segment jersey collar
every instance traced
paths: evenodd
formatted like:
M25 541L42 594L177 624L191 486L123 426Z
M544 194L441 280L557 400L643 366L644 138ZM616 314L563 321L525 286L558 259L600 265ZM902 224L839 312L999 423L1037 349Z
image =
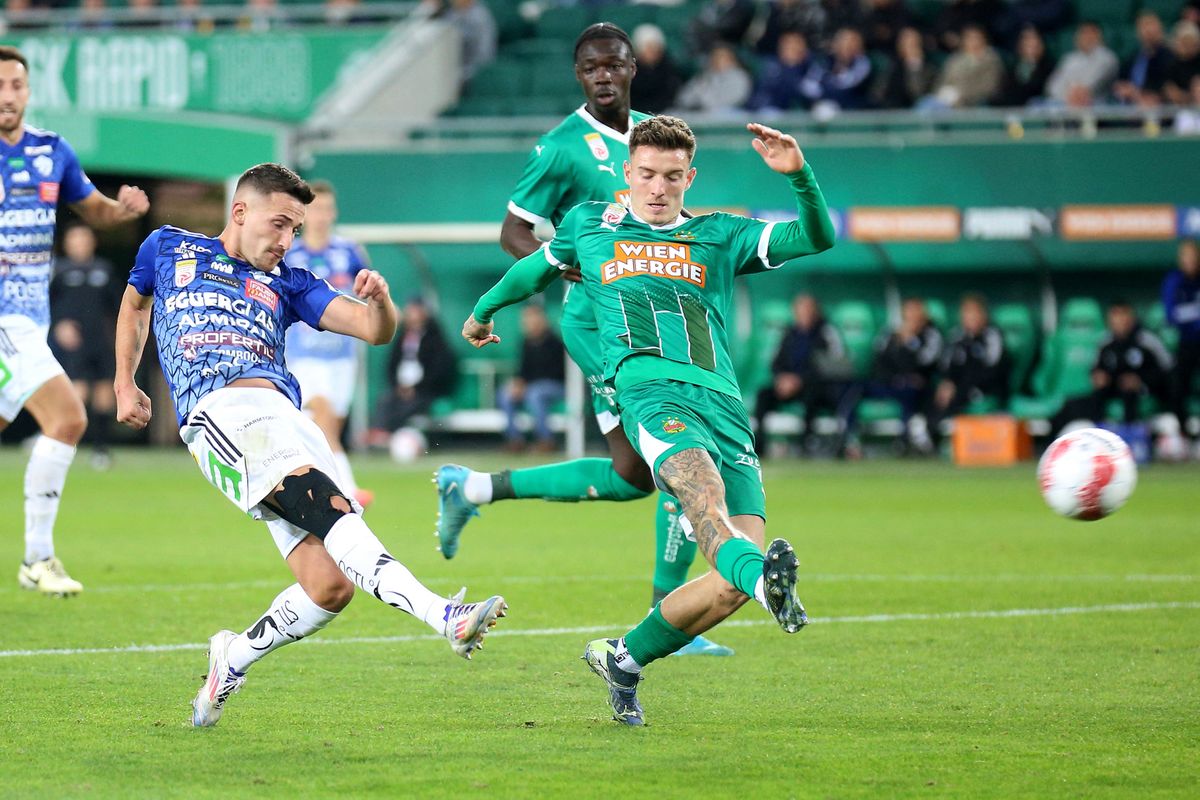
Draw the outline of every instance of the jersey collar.
M638 216L631 206L628 206L630 216L639 223L646 225L655 231L664 230L671 230L687 222L688 218L683 216L682 213L672 222L660 225L654 225L644 220Z
M575 113L581 117L585 122L597 131L628 146L629 132L622 133L600 122L587 111L586 103L577 109ZM632 110L630 113L630 121L632 124Z

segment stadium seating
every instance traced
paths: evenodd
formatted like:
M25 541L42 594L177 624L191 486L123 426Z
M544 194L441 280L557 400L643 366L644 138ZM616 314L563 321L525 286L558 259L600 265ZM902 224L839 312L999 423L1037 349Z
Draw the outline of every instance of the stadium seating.
M829 314L829 319L841 335L856 377L865 377L870 368L877 326L872 308L868 303L860 301L844 301L833 306Z
M1001 304L992 311L992 321L1001 330L1012 365L1010 388L1014 395L1024 390L1026 381L1035 358L1037 341L1033 320L1029 310L1026 306L1018 304Z
M1091 391L1090 372L1095 363L1097 351L1105 335L1100 305L1094 300L1089 298L1078 298L1067 301L1063 306L1058 328L1044 343L1041 361L1032 379L1033 396L1020 395L1013 399L1010 410L1017 416L1023 418L1044 418L1052 416L1060 407L1066 398Z

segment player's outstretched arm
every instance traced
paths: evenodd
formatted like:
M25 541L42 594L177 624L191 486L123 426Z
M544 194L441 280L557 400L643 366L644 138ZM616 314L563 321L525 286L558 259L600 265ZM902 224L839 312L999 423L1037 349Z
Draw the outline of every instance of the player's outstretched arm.
M81 201L71 206L81 216L88 225L94 228L105 228L136 219L146 214L149 209L149 201L145 192L136 186L122 185L119 190L116 199L109 198L99 191L94 191Z
M152 414L150 398L137 386L134 376L140 362L146 340L149 332L153 297L140 295L132 286L127 286L120 305L115 334L115 371L114 388L117 405L117 420L135 429L143 429L149 424Z
M749 123L746 128L757 137L752 140L752 146L771 170L784 174L798 173L805 167L805 160L795 138L776 129L757 123Z
M775 226L771 233L767 253L770 264L780 264L792 258L819 253L831 248L835 242L835 232L823 194L794 137L764 125L752 123L746 126L755 136L751 144L767 166L786 177L794 190L797 204L798 218L792 222Z
M366 269L357 273L354 285L354 293L358 299L343 295L330 302L323 313L320 322L321 329L348 335L376 345L387 344L394 337L398 323L398 312L390 296L388 284L378 271Z
M534 294L542 291L554 282L563 266L551 262L543 247L538 250L515 263L497 283L479 299L463 328L463 336L476 347L501 341L492 332L494 314L503 308L521 302Z

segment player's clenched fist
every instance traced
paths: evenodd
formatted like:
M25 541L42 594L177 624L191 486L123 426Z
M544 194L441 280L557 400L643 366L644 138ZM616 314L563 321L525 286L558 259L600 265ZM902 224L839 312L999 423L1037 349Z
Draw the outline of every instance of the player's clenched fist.
M354 294L361 299L369 301L373 300L377 302L390 302L389 288L387 282L379 272L374 270L361 270L356 276L354 286Z
M148 197L144 191L136 186L122 185L119 190L116 199L124 212L131 218L142 217L149 209L149 202Z
M117 421L136 430L141 430L149 424L152 415L150 398L135 385L115 386L117 406Z
M494 326L494 320L486 323L480 323L471 314L463 325L462 336L476 348L481 348L490 343L499 343L501 340L499 336L492 333Z

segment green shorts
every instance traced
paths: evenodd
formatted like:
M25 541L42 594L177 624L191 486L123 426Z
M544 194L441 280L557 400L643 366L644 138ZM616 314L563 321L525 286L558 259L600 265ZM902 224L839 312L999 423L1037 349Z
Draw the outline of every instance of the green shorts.
M620 400L626 434L634 447L650 467L660 488L668 491L658 478L661 463L668 457L685 449L698 448L708 452L717 466L725 486L727 508L730 515L752 514L765 519L765 500L760 462L754 451L754 440L746 410L740 399L705 387L665 379L639 383L622 389Z
M585 377L591 395L593 411L602 434L606 434L620 426L620 415L615 399L615 391L610 383L604 380L604 362L597 329L564 322L561 326L561 334L564 345L571 359L579 366Z

